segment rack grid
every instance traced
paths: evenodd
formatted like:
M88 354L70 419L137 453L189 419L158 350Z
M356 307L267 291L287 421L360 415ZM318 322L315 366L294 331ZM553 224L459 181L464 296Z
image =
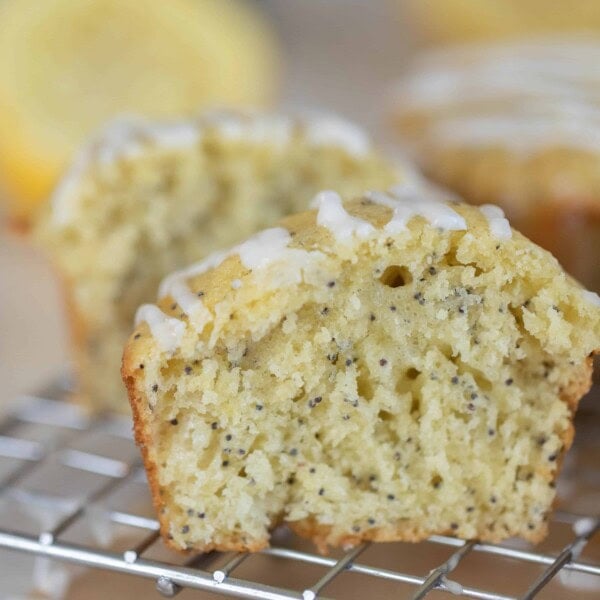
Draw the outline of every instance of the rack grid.
M159 593L170 598L185 588L240 598L289 599L315 600L324 597L332 583L348 572L368 577L370 598L378 597L370 583L381 581L411 587L392 596L416 599L442 592L482 600L529 600L546 590L557 574L571 573L586 578L585 588L600 591L600 560L579 558L586 545L594 536L593 545L600 541L600 504L592 514L580 514L563 505L552 517L551 530L560 525L570 532L560 551L548 552L536 549L513 540L499 545L462 540L446 536L434 536L418 546L446 550L450 553L429 572L417 573L401 566L406 553L398 552L398 568L391 569L373 564L366 556L372 544L364 543L335 557L320 556L307 549L285 528L273 534L274 545L260 554L268 560L290 562L297 571L309 565L320 568L323 574L307 587L292 589L264 583L238 573L253 555L238 553L212 553L187 557L183 560L153 558L151 550L161 547L157 522L153 517L145 489L145 475L131 436L130 422L123 417L111 415L91 416L67 400L69 390L67 384L58 384L40 394L20 398L0 423L0 502L0 548L154 580ZM503 577L510 577L514 565L528 565L535 568L521 592L508 594L492 586L475 586L457 581L458 568L475 555L490 559L489 570L503 569ZM136 534L124 550L107 549L111 542L93 535L84 541L72 541L71 533L83 524L95 531L98 522L113 526L125 526ZM573 491L574 470L585 479L600 499L600 452L583 471L567 467L560 481ZM126 510L108 501L128 485L138 486L144 496L144 502ZM62 480L46 472L62 468L75 475L83 490L74 495L52 487L52 483ZM35 527L35 519L28 518L26 527L5 526L1 516L12 510L42 514L41 526ZM600 413L586 418L595 450L599 451ZM562 592L551 597L580 598L577 588L561 587Z

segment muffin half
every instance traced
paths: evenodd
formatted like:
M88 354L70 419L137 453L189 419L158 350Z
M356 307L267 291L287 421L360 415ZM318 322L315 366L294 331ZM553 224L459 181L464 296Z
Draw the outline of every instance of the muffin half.
M315 209L288 218L231 249L169 276L162 284L160 302L139 308L138 324L125 349L122 371L134 413L136 438L142 450L163 535L174 548L207 551L211 549L255 551L268 545L270 529L283 521L321 549L368 540L421 540L437 532L495 542L514 535L536 542L545 537L559 465L573 438L572 417L580 398L590 387L591 355L600 345L600 300L566 275L551 255L511 229L499 208L447 203L428 190L406 184L386 194L376 192L346 203L333 191L318 195Z
M119 373L121 354L138 305L154 300L159 282L170 271L241 240L288 213L305 209L313 195L323 187L337 187L347 196L395 182L399 176L393 167L372 148L365 134L353 125L332 117L294 118L280 116L219 113L195 121L160 123L137 121L118 122L109 127L85 148L58 188L39 231L65 282L74 342L74 356L81 396L94 407L129 410Z

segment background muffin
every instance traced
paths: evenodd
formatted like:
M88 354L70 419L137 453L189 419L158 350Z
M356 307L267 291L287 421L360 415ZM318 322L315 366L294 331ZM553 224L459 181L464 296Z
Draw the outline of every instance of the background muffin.
M233 113L217 113L193 121L162 123L143 121L116 122L106 129L84 149L56 191L38 232L64 280L80 390L87 401L95 406L128 410L119 374L122 349L138 305L154 300L160 280L169 272L222 247L235 243L288 213L304 209L315 193L322 188L337 187L346 195L395 182L399 176L390 163L373 150L363 131L334 117L294 118L272 115L244 115Z
M600 289L600 273L597 257L600 253L600 74L597 69L600 58L600 43L592 39L550 40L481 46L469 46L428 54L415 62L409 74L398 83L391 110L399 141L410 151L428 175L453 189L472 203L495 202L503 207L519 229L555 254L568 271L594 289Z
M526 35L538 35L547 33L600 31L600 9L596 0L573 0L567 3L562 0L410 0L409 4L416 19L416 23L429 41L455 41L500 39Z

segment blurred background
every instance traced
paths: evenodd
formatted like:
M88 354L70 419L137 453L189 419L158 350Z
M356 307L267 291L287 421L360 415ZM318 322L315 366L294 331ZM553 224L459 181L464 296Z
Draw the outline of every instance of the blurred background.
M390 91L415 56L426 49L459 42L505 39L564 33L600 31L600 2L596 0L379 0L252 0L233 2L217 0L0 0L0 382L0 411L19 395L28 393L66 370L68 359L66 330L61 299L50 268L27 234L64 168L86 138L108 119L123 113L162 117L190 115L207 108L225 106L287 110L333 111L362 125L384 149L401 157L406 152L391 132L385 114ZM0 599L62 597L47 590L29 594L32 560L0 553ZM151 592L152 586L117 578L108 587L96 575L79 576L68 598L106 598L128 598ZM545 598L600 597L558 588ZM68 589L58 573L45 588ZM598 267L598 254L589 257Z

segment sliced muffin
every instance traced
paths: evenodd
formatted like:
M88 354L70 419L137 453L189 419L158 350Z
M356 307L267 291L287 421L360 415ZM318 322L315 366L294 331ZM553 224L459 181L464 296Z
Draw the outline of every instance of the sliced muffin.
M420 540L437 533L496 542L514 535L536 542L545 536L561 460L573 437L572 419L579 400L590 386L592 354L600 347L600 299L567 276L552 256L512 229L498 207L447 203L444 196L407 183L385 194L374 192L347 203L334 191L318 195L315 209L286 218L279 226L262 231L241 244L165 278L158 303L140 307L136 327L125 348L122 372L133 410L137 442L142 450L163 537L176 549L256 551L268 545L271 528L282 522L315 542L320 550L367 540Z

